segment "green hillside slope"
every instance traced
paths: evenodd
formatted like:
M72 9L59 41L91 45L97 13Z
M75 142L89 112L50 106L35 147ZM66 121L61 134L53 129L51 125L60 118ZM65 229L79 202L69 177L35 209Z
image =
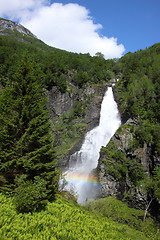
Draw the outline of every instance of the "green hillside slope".
M0 194L0 239L7 240L11 240L15 239L20 240L57 240L105 240L133 240L137 239L142 240L148 240L142 232L139 232L124 225L116 223L109 219L103 217L97 214L92 215L92 214L86 211L81 207L75 205L71 202L64 201L58 196L56 201L47 205L46 210L36 213L17 214L14 208L11 198L8 198Z

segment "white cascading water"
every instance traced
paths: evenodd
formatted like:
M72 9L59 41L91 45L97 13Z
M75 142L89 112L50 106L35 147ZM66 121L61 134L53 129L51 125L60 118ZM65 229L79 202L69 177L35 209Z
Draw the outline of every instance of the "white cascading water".
M103 99L101 106L100 118L99 125L90 131L86 134L84 142L80 150L72 155L71 156L69 162L69 169L64 173L64 177L67 184L66 183L65 189L73 192L77 195L78 199L78 203L84 204L91 199L95 198L98 184L96 179L92 175L92 171L97 167L99 156L100 150L102 146L106 146L110 139L121 124L120 118L116 103L113 96L112 87L108 87L108 89Z

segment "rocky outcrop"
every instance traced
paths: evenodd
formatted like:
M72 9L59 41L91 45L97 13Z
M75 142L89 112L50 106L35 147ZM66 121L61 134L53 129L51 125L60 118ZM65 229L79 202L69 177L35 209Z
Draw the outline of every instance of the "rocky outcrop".
M100 156L99 163L97 169L97 173L101 188L99 193L99 197L116 196L120 199L126 198L132 207L145 208L147 200L147 196L143 188L143 184L140 184L140 180L144 179L144 177L148 178L150 177L151 169L153 169L153 160L151 152L151 147L146 144L142 146L136 146L136 143L134 141L134 129L137 125L136 120L129 119L125 124L120 127L120 128L112 138L110 142L106 148L102 148Z
M3 19L1 17L0 22L0 33L1 35L5 35L7 34L6 30L10 30L14 31L15 30L19 32L27 35L33 37L35 37L31 32L20 24L9 20Z
M48 106L51 114L51 118L52 118L54 122L57 117L61 117L70 113L73 109L75 105L75 103L79 102L83 102L85 105L85 113L83 117L79 118L78 122L82 122L88 124L88 128L86 129L91 129L97 125L98 125L100 114L101 103L103 98L103 96L107 88L107 86L102 86L98 87L94 86L88 86L84 89L79 89L73 85L71 83L70 86L72 90L69 92L62 93L55 87L53 87L49 92L48 90L48 95L49 101Z
M49 101L48 106L50 110L51 116L52 118L59 117L70 112L73 107L75 95L73 99L73 94L67 93L69 92L63 93L62 93L56 88L58 87L52 87L52 88L48 93Z

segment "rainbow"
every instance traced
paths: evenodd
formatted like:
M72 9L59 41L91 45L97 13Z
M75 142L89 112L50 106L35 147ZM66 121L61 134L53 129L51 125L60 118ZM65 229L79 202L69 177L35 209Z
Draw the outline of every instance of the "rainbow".
M67 182L80 182L87 183L95 185L95 184L99 184L99 183L98 179L94 176L90 175L89 176L84 174L69 173L64 176L64 177Z

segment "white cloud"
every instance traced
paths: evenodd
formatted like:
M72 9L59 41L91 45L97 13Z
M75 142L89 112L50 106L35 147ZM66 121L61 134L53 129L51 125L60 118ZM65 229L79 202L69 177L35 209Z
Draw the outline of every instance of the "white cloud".
M6 17L12 20L19 19L23 18L23 19L32 17L33 11L42 7L48 4L49 4L49 0L25 0L27 1L19 0L0 0L0 16L2 17Z
M89 14L89 11L84 7L77 4L68 4L64 5L60 3L54 3L49 5L49 1L39 0L29 0L25 1L17 0L12 0L12 4L7 8L7 2L10 0L1 0L0 7L0 13L6 12L11 19L15 18L19 18L21 24L28 28L32 33L49 45L55 47L69 51L81 53L89 53L94 56L96 52L102 52L106 58L112 58L121 57L125 49L122 44L118 45L116 38L109 38L105 36L100 36L98 32L102 29L102 25L98 24L95 24Z

